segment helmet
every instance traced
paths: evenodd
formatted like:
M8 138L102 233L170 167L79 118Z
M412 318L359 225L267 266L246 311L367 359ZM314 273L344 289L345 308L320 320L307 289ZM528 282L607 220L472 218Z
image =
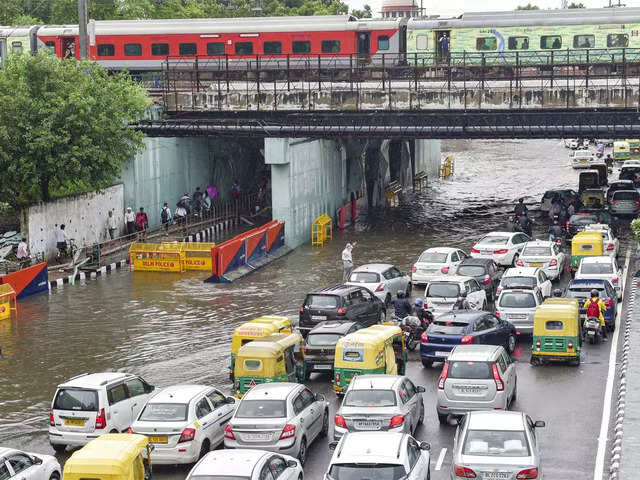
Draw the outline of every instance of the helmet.
M398 290L397 293L397 298L400 299L404 298L405 292L402 290Z
M599 291L596 289L592 289L591 292L591 297L599 297Z
M562 295L562 290L558 288L557 288L553 290L553 296L556 297L561 297Z
M420 298L416 298L414 304L419 307L422 307L423 305L423 300Z

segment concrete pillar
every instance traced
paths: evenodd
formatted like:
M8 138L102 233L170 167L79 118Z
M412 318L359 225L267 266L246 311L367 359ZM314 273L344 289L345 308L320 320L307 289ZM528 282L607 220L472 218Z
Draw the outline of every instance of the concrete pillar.
M432 140L416 139L414 148L415 154L414 162L415 164L415 173L423 171L427 174L429 179L438 178L441 155L441 140Z

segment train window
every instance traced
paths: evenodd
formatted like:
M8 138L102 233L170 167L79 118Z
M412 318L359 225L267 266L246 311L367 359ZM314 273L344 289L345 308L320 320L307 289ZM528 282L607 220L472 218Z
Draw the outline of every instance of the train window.
M151 48L151 52L153 56L168 56L169 54L169 45L166 43L158 43L156 44L152 44Z
M11 43L11 45L13 54L20 54L24 51L23 50L22 42L19 41L15 41Z
M309 54L310 52L310 41L293 41L292 44L292 53L297 54Z
M595 47L595 35L575 35L573 38L573 48L591 48Z
M497 46L497 37L481 37L476 39L476 50L486 51L491 50L496 50Z
M426 51L428 48L428 39L427 35L417 35L416 40L416 49L420 51Z
M253 43L249 42L237 42L235 45L235 53L238 55L246 55L253 54Z
M183 43L179 44L179 55L182 56L193 56L197 55L197 47L196 43Z
M220 55L224 55L225 53L225 46L224 42L210 42L208 43L207 44L207 55L213 56Z
M46 43L45 41L45 46L51 53L55 54L56 47L55 46L55 42L53 41L47 41Z
M629 42L629 38L627 34L608 34L607 37L607 47L612 48L624 48L628 47Z
M281 42L277 41L270 41L268 42L264 42L264 54L273 55L278 54L282 54L282 46Z
M562 40L561 36L550 35L548 36L540 36L540 49L558 49L562 48Z
M529 37L521 37L508 37L508 50L529 50Z
M340 41L336 40L325 40L321 42L321 49L322 53L339 53L340 51Z
M97 52L98 56L103 57L115 56L115 48L113 44L99 44L97 48Z
M385 35L382 35L378 37L378 50L389 50L389 37ZM425 37L426 39L426 36L422 36Z
M125 56L140 56L142 55L142 51L141 44L125 44L124 47L124 52Z

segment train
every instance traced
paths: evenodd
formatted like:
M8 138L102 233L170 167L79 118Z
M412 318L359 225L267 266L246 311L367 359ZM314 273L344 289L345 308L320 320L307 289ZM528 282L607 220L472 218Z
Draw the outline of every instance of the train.
M349 15L325 16L155 20L128 20L90 21L88 27L89 58L111 70L159 71L167 60L215 62L226 67L257 60L267 69L314 67L316 59L322 68L354 66L353 62L385 66L412 65L437 66L441 64L472 65L488 65L548 64L555 59L572 63L582 63L601 59L602 63L625 61L640 63L640 54L632 51L640 48L640 8L601 8L468 13L452 18L412 18L358 19ZM78 25L35 25L24 27L0 27L0 57L46 50L59 57L78 57Z

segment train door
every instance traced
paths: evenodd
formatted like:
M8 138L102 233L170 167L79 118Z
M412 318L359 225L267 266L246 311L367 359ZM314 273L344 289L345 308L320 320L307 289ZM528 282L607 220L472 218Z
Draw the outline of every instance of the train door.
M451 32L448 30L441 31L434 31L437 58L439 62L447 62L448 60L451 44L450 45Z
M76 38L74 37L61 37L61 50L63 58L77 58Z
M370 32L358 32L357 49L359 55L364 56L369 56L371 51L370 46Z

